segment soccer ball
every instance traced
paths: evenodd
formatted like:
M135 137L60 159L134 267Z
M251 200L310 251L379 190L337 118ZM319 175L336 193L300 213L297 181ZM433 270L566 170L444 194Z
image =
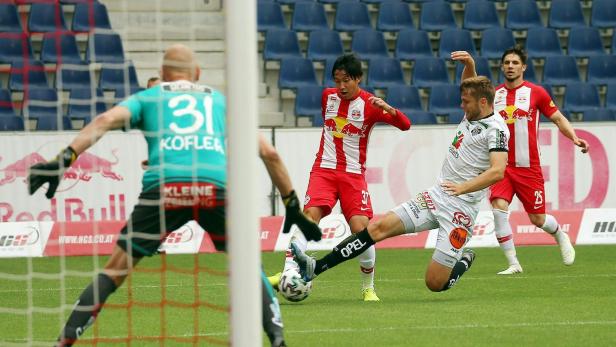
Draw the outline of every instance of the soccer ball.
M307 282L303 280L301 276L296 269L289 269L284 271L280 278L279 287L280 293L289 301L294 302L298 302L303 300L307 298L311 291L312 287L312 282Z

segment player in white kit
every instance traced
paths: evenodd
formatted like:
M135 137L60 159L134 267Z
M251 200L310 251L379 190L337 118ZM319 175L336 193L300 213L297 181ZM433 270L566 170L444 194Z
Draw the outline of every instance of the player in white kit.
M437 292L451 288L470 267L475 257L473 250L465 250L464 246L472 236L473 225L479 209L479 203L486 195L487 187L503 178L507 162L508 142L509 131L502 118L493 114L494 88L488 78L481 76L464 80L461 85L461 106L465 113L465 117L457 128L440 173L436 185L418 194L416 198L400 205L390 211L381 219L371 224L361 232L353 235L343 241L324 257L318 260L308 256L292 244L295 259L300 266L300 271L305 280L309 280L342 262L355 257L377 242L384 239L407 233L413 233L438 228L438 236L435 251L426 271L425 279L426 285L430 290Z

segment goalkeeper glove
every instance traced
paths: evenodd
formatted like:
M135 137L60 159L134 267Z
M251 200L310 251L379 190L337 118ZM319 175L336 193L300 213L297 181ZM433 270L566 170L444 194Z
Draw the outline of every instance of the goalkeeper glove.
M288 233L294 223L300 229L308 241L317 241L321 240L322 234L319 226L304 215L300 209L299 200L294 190L288 196L282 197L286 210L286 214L283 229L283 233Z
M30 173L28 178L29 192L30 195L34 194L44 183L50 183L46 195L48 199L52 199L58 187L60 180L65 172L77 158L77 153L69 146L63 150L51 161L44 163L39 163L32 166L29 168Z

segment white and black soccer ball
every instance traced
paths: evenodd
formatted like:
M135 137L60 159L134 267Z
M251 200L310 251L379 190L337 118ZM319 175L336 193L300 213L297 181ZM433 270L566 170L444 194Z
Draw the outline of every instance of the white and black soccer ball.
M307 298L311 291L312 287L312 281L307 282L303 279L296 269L288 269L282 273L279 284L279 290L283 297L289 301L294 302L298 302L303 300Z

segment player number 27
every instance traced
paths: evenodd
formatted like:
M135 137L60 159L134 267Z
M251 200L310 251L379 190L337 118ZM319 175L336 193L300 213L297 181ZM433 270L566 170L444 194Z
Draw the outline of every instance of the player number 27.
M200 110L196 109L197 104L197 100L193 95L183 94L171 98L168 103L168 107L174 110L173 112L173 116L178 117L189 115L193 117L194 121L190 126L180 127L177 123L173 122L168 127L177 134L186 134L193 133L202 128L204 124L207 133L211 135L213 134L212 108L213 103L211 95L206 95L203 100L203 105L205 112L205 116Z

